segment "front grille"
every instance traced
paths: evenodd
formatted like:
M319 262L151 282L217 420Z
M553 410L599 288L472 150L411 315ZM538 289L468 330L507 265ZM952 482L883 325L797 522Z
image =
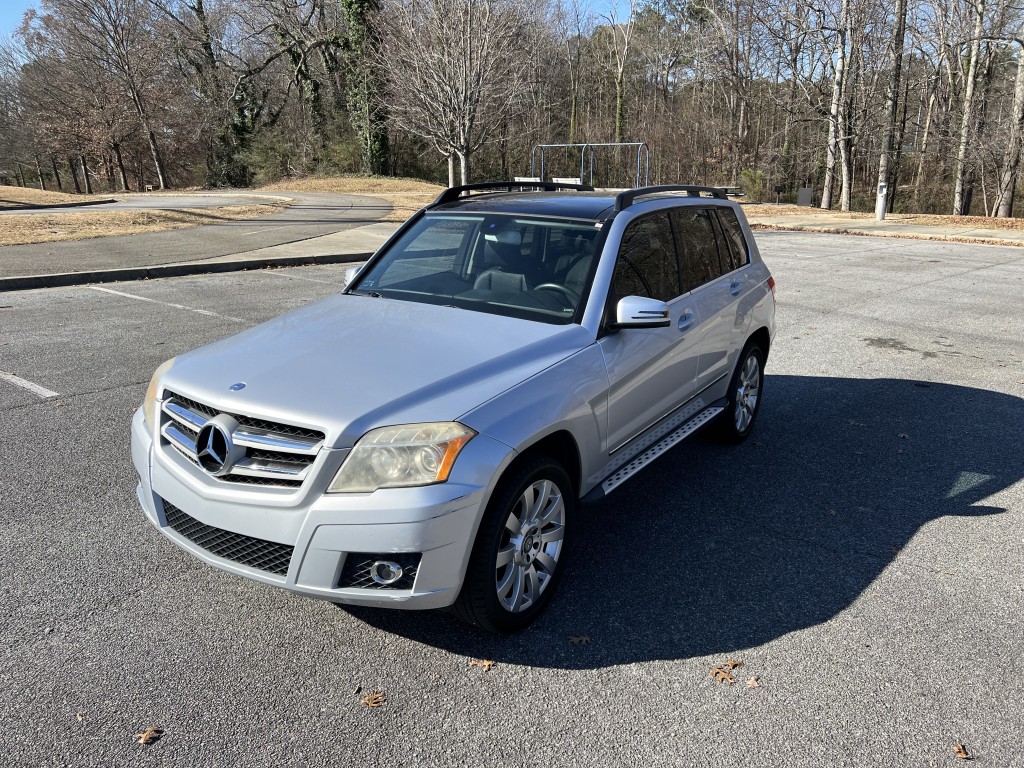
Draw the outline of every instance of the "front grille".
M421 553L348 553L338 584L338 588L358 588L384 590L403 590L412 589L421 558ZM374 581L370 573L371 565L378 560L395 562L403 568L403 576L391 585L381 585Z
M307 477L325 438L324 432L218 410L205 404L170 391L165 391L161 434L167 443L193 464L199 466L196 454L196 443L199 433L208 421L222 414L229 416L239 424L231 435L233 443L245 448L244 456L235 462L226 474L216 477L222 482L284 488L296 488L301 486Z
M235 533L204 524L165 500L163 506L168 525L172 529L198 546L213 554L240 564L281 576L286 576L294 547Z

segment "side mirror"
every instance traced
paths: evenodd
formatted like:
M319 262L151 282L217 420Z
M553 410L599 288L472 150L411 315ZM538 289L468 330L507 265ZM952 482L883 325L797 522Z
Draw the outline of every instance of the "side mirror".
M628 296L619 300L616 309L615 329L626 329L655 328L668 327L671 323L668 306L665 302L650 298L637 296Z
M362 265L347 268L344 273L343 282L343 289L348 287L353 282L360 270Z

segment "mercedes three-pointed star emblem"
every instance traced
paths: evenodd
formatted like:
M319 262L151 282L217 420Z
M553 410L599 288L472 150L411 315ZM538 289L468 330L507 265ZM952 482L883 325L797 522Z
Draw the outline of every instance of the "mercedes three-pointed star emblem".
M223 426L215 422L208 422L200 431L196 441L197 459L201 466L209 473L213 475L221 475L226 473L230 468L228 461L232 445L230 436Z

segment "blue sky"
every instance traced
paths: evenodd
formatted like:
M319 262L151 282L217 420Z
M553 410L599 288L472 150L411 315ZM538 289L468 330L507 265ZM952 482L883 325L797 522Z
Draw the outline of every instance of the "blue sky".
M20 24L24 11L35 4L35 0L0 0L0 38L9 36Z

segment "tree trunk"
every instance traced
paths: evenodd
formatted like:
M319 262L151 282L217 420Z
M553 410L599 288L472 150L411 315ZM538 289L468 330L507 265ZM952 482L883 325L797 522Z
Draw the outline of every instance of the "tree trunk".
M966 85L955 170L955 188L953 208L953 215L964 215L969 208L970 195L965 194L966 160L974 117L974 98L985 8L985 0L977 0L974 30L971 42L969 66Z
M461 177L461 184L466 185L470 183L470 152L468 148L466 148L457 152L460 161Z
M76 194L81 194L82 191L75 168L73 158L68 157L67 160L69 170L73 180Z
M996 217L1007 218L1012 216L1014 197L1022 151L1024 144L1024 41L1019 41L1023 47L1019 53L1015 84L1009 140L1004 155L1000 179L995 212Z
M455 179L455 152L450 152L447 157L448 165L448 187L452 188L456 186Z
M34 157L37 172L38 182L41 191L46 191L46 187L44 178L38 154L37 153Z
M51 155L51 164L54 176L58 191L63 192L63 187L57 163L55 157Z
M827 144L827 155L821 205L821 209L831 209L833 188L835 183L836 167L839 157L840 133L845 127L841 121L843 106L843 92L846 62L847 31L849 11L849 0L842 0L840 16L840 27L837 40L837 58L833 81L833 85L829 116L829 126Z
M893 141L896 128L905 36L907 12L907 0L896 0L895 21L892 42L892 62L886 98L886 111L887 119L882 144L877 181L879 185L890 182L890 166L893 149ZM895 189L889 191L890 196L894 195Z
M86 194L92 195L93 191L92 182L90 177L85 155L83 154L79 156L86 192Z
M118 174L120 187L120 191L124 192L128 191L128 180L119 142L114 142L112 146L113 151L118 170Z

